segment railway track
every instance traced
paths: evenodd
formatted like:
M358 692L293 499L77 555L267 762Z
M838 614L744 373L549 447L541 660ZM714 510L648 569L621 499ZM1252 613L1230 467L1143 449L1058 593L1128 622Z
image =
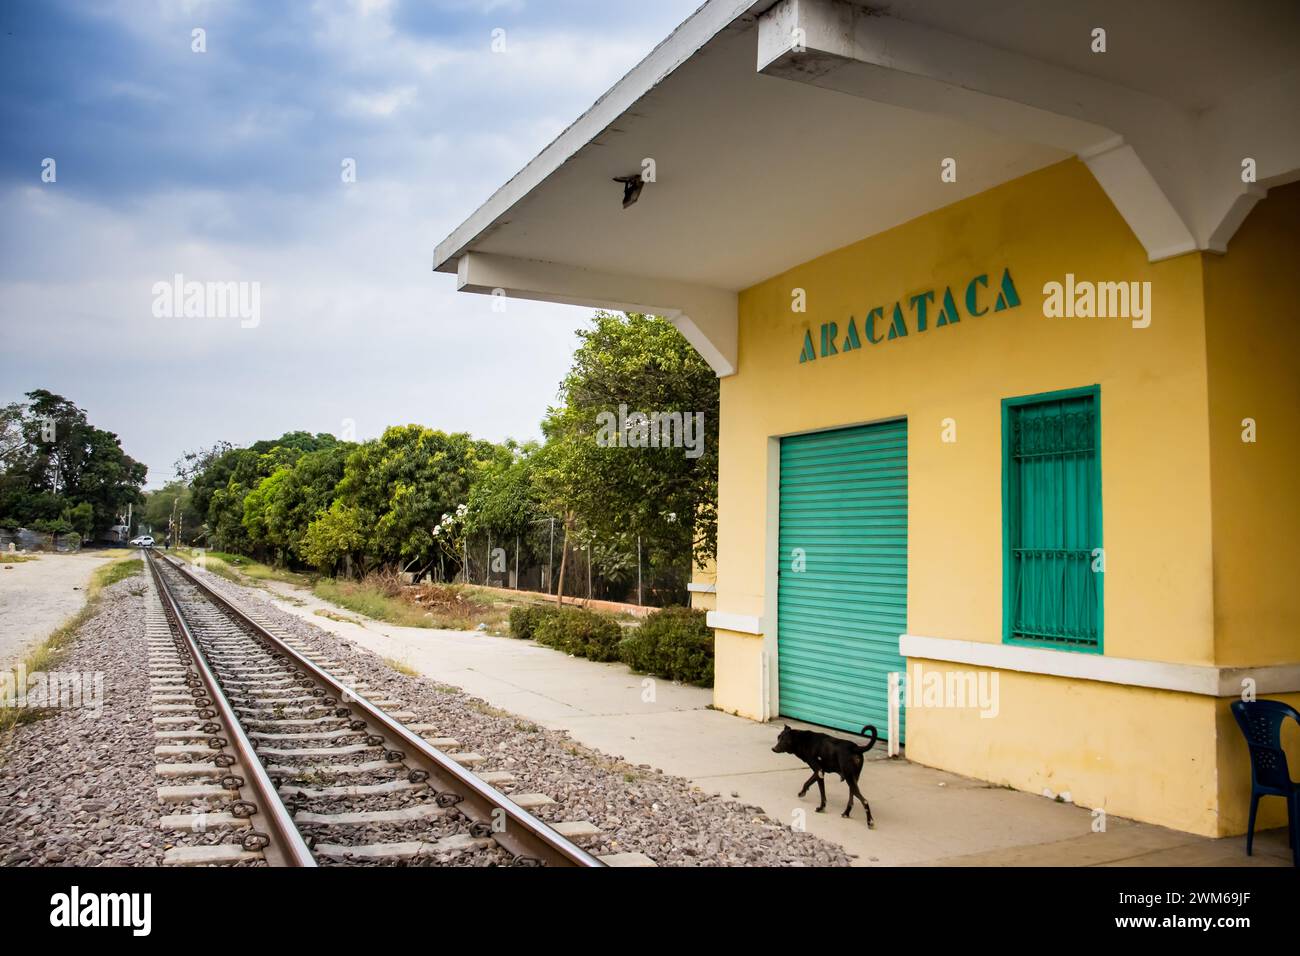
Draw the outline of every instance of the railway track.
M397 702L369 700L355 678L293 638L278 636L174 560L146 550L154 595L147 624L160 800L170 807L159 822L176 844L164 856L165 865L288 866L347 865L528 865L601 867L605 864L524 808L550 801L540 794L506 796L419 735L431 729L401 722L415 715L383 708ZM589 824L569 824L576 834Z

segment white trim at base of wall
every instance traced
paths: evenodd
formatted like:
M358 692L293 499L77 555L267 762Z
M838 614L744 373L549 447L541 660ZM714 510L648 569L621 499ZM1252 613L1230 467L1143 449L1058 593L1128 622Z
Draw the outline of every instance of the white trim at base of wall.
M902 657L932 660L1005 670L1150 688L1224 698L1241 696L1243 678L1255 680L1255 692L1260 695L1300 692L1300 662L1252 667L1223 667L1143 660L1005 644L965 641L904 634L899 636Z
M762 618L757 616L737 614L713 610L707 612L706 623L708 627L748 634L760 635L764 633L762 627Z

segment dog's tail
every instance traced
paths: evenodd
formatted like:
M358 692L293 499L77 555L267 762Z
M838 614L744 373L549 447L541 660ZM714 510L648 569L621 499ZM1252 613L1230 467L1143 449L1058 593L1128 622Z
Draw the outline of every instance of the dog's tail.
M870 742L864 746L856 748L859 753L864 753L870 750L877 741L878 737L877 728L873 725L865 725L862 729L863 736L866 736L868 731L870 732Z

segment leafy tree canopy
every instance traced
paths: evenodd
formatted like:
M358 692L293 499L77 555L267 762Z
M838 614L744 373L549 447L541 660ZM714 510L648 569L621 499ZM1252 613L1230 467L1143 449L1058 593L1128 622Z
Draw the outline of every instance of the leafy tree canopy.
M69 400L42 388L26 393L27 403L7 405L0 414L0 522L9 525L31 525L57 523L88 536L117 522L130 505L140 505L148 469L124 453L116 434L90 425L86 413Z
M710 559L716 551L716 522L719 388L716 374L671 324L657 317L632 314L626 316L600 312L595 315L591 328L582 332L572 367L561 386L562 404L549 410L543 426L548 441L539 475L546 502L558 511L574 511L585 525L607 537L626 534L639 535L658 550L693 554L696 560ZM632 441L602 442L602 430L611 417L625 420L635 414L681 413L703 426L691 455L684 446L632 447Z
M527 543L530 528L546 517L562 520L561 573L570 543L583 547L606 582L635 583L640 567L649 572L647 580L683 590L691 561L711 558L716 546L718 379L671 324L653 316L600 313L583 333L556 403L543 420L544 443L492 443L415 424L390 427L379 438L356 445L300 431L238 449L225 442L186 455L176 469L190 484L192 508L203 519L213 545L287 563L298 562L329 571L347 563L360 572L376 566L419 567L447 558L455 568L471 535ZM659 433L663 448L628 440L638 428L635 413L666 416L677 428ZM610 419L619 423L611 442ZM646 560L637 564L638 543Z

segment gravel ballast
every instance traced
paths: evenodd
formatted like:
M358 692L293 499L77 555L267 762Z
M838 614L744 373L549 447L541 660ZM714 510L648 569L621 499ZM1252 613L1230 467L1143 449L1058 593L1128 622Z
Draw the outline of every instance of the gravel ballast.
M507 793L542 793L556 802L531 811L549 823L588 821L602 833L576 841L594 855L643 853L659 865L848 866L850 858L839 846L781 824L756 807L710 795L683 779L582 746L562 731L549 730L498 709L455 688L397 672L380 657L276 607L263 592L200 571L203 580L285 636L297 637L378 695L417 715L406 723L434 725L437 736L456 738L460 751L473 751L486 758L473 771L509 771L516 781L500 786ZM0 865L158 865L177 837L160 831L145 625L147 590L137 575L103 590L96 613L85 623L57 666L61 672L103 673L102 712L94 718L79 710L55 710L43 719L18 726L0 745Z
M83 625L55 668L61 673L103 674L102 710L95 717L91 708L53 710L44 718L15 727L8 739L0 739L0 865L157 866L165 841L158 825L153 727L150 714L148 664L143 631L146 594L143 579L137 574L103 590L95 614Z

